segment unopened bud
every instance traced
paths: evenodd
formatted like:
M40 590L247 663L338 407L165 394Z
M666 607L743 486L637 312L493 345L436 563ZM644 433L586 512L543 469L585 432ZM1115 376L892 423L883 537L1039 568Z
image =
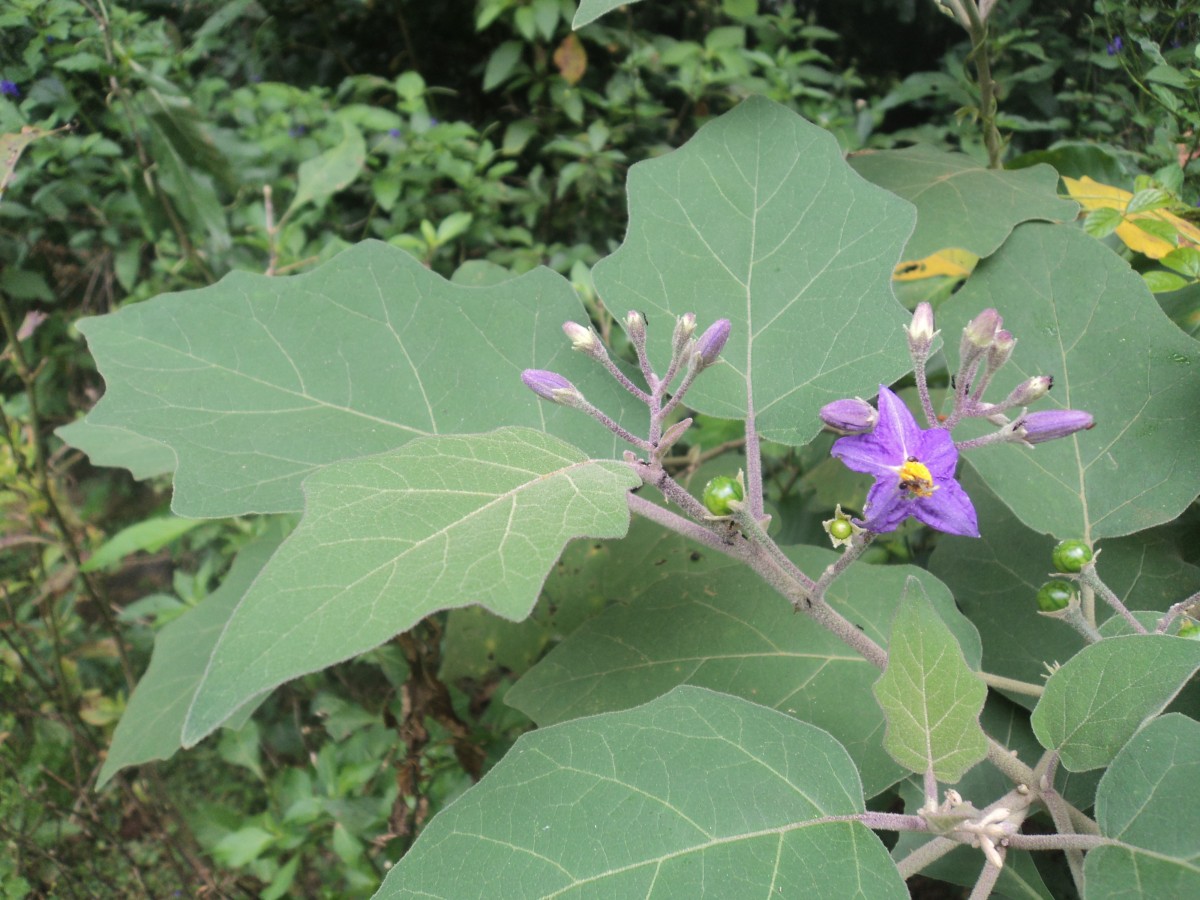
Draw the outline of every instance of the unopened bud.
M625 321L625 328L630 340L637 344L645 339L646 327L646 321L644 316L636 310L631 310L626 314Z
M987 366L990 371L995 372L1009 360L1015 346L1016 340L1008 330L1000 329L996 333L988 352Z
M719 356L731 332L731 322L727 319L719 319L707 328L697 341L694 356L698 358L700 368L705 368L715 363Z
M696 318L694 313L689 312L677 318L676 326L673 338L673 345L678 348L685 344L690 339L696 328Z
M658 456L663 456L673 446L692 424L693 419L689 417L682 420L676 423L667 429L658 443L655 448Z
M562 327L564 332L572 344L572 348L591 356L596 355L597 351L602 350L599 340L593 331L589 328L574 322L568 321Z
M573 405L574 401L583 399L582 395L573 384L560 374L544 370L528 369L522 372L521 379L527 387L540 397L548 401L565 405Z
M927 302L923 302L918 305L913 314L911 323L904 327L908 335L910 348L914 353L919 352L927 353L935 336L939 333L934 327L934 317L931 305Z
M1053 385L1053 377L1044 375L1032 377L1020 383L1009 395L1004 404L1007 407L1027 406L1045 396Z
M979 350L985 350L991 346L1002 324L1002 318L994 308L987 308L970 321L964 328L961 356L965 357L969 355L974 356Z
M1018 433L1027 444L1036 444L1065 437L1080 431L1094 427L1094 418L1088 412L1073 410L1047 410L1030 413L1020 419Z
M861 398L848 398L827 403L819 412L820 419L829 430L845 435L864 434L872 431L878 419L878 411Z

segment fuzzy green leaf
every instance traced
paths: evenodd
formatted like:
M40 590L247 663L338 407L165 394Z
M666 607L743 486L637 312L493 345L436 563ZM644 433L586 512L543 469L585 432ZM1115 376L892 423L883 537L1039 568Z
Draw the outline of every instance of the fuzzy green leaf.
M683 687L636 709L572 721L525 735L483 780L430 822L409 852L390 871L375 900L415 897L463 900L509 896L527 899L569 896L666 898L701 897L715 891L727 897L904 898L909 894L878 838L859 823L816 821L824 817L851 815L865 809L855 766L839 744L821 730L747 701L695 687Z
M630 223L622 247L594 267L593 280L607 307L621 320L630 308L644 312L650 320L649 343L652 358L665 369L675 315L694 311L701 328L722 317L734 326L719 363L707 370L688 394L689 407L722 418L745 418L751 398L760 435L789 444L806 444L820 429L817 412L824 403L897 378L910 366L901 329L908 317L891 293L890 278L916 217L910 204L863 180L846 164L833 136L782 106L756 96L702 128L684 147L661 158L637 163L629 172Z
M917 773L931 771L940 783L957 783L968 769L987 755L987 741L978 721L988 692L985 683L969 668L956 639L934 609L916 578L909 578L890 633L887 668L873 688L888 723L883 745L897 762Z
M233 613L215 649L191 707L182 737L188 746L203 738L250 698L299 675L314 671L371 649L435 611L478 603L514 621L528 615L551 567L570 538L619 537L629 528L626 492L640 481L625 463L593 461L577 449L541 432L509 427L488 434L421 438L394 452L328 466L305 481L306 507L301 523L258 576Z
M1051 166L1042 164L1017 171L984 168L967 155L918 146L897 150L863 152L850 157L850 163L861 176L911 202L918 208L917 228L905 248L904 259L920 259L947 248L960 248L982 258L994 253L1018 224L1029 220L1072 221L1078 213L1078 204L1057 197L1058 174Z
M1034 732L1045 747L1059 751L1063 766L1072 771L1084 771L1108 765L1143 722L1162 711L1200 667L1200 642L1164 635L1151 634L1114 637L1089 646L1064 664L1046 683L1046 689L1032 715Z
M1200 416L1200 343L1186 336L1167 318L1141 278L1119 256L1074 228L1030 223L1020 227L996 254L982 262L959 293L941 308L938 324L952 348L965 322L987 306L997 308L1018 343L1011 361L998 372L986 399L999 399L1028 376L1046 374L1054 377L1054 389L1035 409L1073 408L1093 414L1095 428L1029 449L1013 445L986 446L970 456L972 464L1022 521L1035 530L1088 540L1130 534L1174 519L1200 492Z
M1085 900L1116 900L1120 898L1179 898L1200 896L1200 795L1200 723L1177 714L1169 714L1149 723L1120 751L1101 780L1096 799L1096 820L1103 835L1121 841L1119 846L1103 846L1088 853L1085 862Z

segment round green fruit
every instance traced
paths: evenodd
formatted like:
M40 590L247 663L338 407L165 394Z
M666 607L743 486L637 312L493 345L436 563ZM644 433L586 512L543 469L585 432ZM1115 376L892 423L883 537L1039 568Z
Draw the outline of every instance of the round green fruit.
M848 539L853 534L853 527L851 522L847 519L835 519L829 523L828 532L832 538L840 541Z
M1057 571L1065 573L1078 573L1093 557L1093 551L1085 542L1075 539L1061 541L1054 549L1052 556L1054 566Z
M1074 597L1075 589L1072 583L1061 580L1056 580L1045 583L1039 590L1036 599L1039 610L1043 612L1054 612L1059 611L1069 606Z
M732 503L743 500L743 491L742 486L737 479L727 476L717 476L710 480L705 487L703 494L703 502L706 508L713 514L719 516L727 516L733 513Z

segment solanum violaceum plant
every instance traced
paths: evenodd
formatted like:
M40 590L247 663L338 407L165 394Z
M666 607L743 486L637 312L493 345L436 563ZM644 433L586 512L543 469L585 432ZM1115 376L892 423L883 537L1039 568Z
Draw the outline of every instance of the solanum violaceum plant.
M1200 643L1180 638L1199 586L1145 530L1175 519L1200 491L1195 422L1178 411L1200 392L1197 345L1168 321L1129 266L1070 223L1049 167L991 174L949 154L878 153L873 167L939 184L970 170L980 199L955 221L956 235L983 261L937 313L925 302L908 314L893 297L889 279L906 246L944 228L945 207L913 205L854 173L828 134L774 103L753 98L705 127L683 148L630 170L630 226L622 247L594 268L595 290L625 330L630 360L603 342L568 284L549 270L448 283L399 250L366 242L302 277L231 276L208 289L154 299L80 324L108 386L104 399L68 437L103 457L99 437L126 436L107 461L173 471L176 512L194 517L300 512L300 521L238 596L186 615L161 633L178 651L153 661L116 732L101 778L203 740L285 681L369 651L430 616L445 617L447 652L493 656L517 677L503 700L540 726L428 825L376 896L700 896L709 893L905 897L904 879L937 863L985 897L1002 878L1041 884L1030 851L1062 852L1079 887L1118 891L1137 878L1190 887L1200 875L1176 835L1195 833L1197 722L1163 710L1200 665ZM1032 597L1052 564L1046 534L1082 540L1093 556L1068 575L1078 597L1048 618ZM838 496L787 502L773 491L767 441L806 453L805 481ZM870 564L867 549L891 541L909 519L940 533L927 566ZM705 427L716 419L739 420L745 436L723 470L704 471ZM595 595L613 599L561 634L536 603L551 587L562 604ZM771 536L770 503L835 545L784 545ZM685 480L694 467L740 487L698 500ZM502 651L500 633L533 636L541 660ZM473 605L491 612L488 629L458 627ZM840 435L827 454L816 443L822 423ZM874 831L902 833L890 856ZM1142 474L1149 458L1170 470L1170 478ZM1099 784L1072 776L1104 768ZM845 469L874 479L855 488Z

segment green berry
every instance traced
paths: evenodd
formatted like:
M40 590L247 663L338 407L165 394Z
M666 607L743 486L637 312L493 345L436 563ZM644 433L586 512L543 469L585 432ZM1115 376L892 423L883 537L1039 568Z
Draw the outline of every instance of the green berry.
M849 538L853 532L853 525L848 519L840 518L829 522L828 531L831 537L839 541L843 541Z
M1056 612L1069 606L1074 597L1075 589L1072 583L1061 580L1055 580L1046 583L1039 589L1036 600L1039 609L1043 612Z
M727 476L718 476L708 482L703 493L703 501L706 508L715 515L724 516L732 514L732 502L743 500L743 487L737 479Z
M1093 551L1085 542L1075 539L1061 541L1054 549L1052 556L1054 566L1059 572L1068 573L1078 573L1093 557Z

